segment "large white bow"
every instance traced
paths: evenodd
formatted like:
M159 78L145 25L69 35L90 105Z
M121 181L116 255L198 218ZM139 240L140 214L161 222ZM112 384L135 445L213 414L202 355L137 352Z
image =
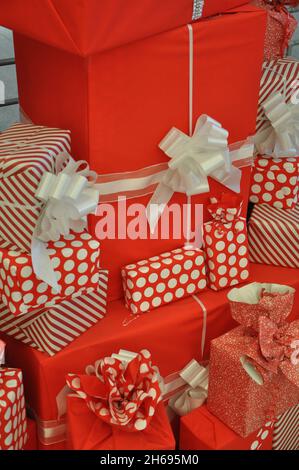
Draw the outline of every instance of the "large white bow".
M177 395L169 401L169 405L175 412L178 416L183 416L204 404L208 396L208 368L205 368L199 364L196 360L192 360L179 374L182 379L188 384L188 388L183 391L183 393L178 396Z
M58 241L61 236L67 236L71 230L78 232L82 232L85 228L87 224L87 215L95 212L98 204L99 196L99 188L95 183L97 178L97 174L89 169L89 165L84 161L75 162L70 155L63 153L57 158L56 169L56 174L48 172L44 173L36 193L37 198L44 202L45 206L40 217L32 242L31 250L33 270L37 277L45 282L53 288L58 293L61 289L58 283L47 249L46 242L51 241Z
M287 104L284 99L281 93L277 92L269 97L263 104L263 108L266 116L269 121L267 127L263 130L255 135L254 140L256 146L259 153L271 155L278 157L282 157L299 156L299 106L295 104Z
M208 177L209 176L235 192L240 192L241 170L233 166L228 144L228 131L222 128L221 124L207 115L203 115L198 118L194 132L191 137L176 128L172 128L160 143L159 146L166 154L170 159L168 163L168 170L165 172L152 197L147 208L147 216L152 233L154 232L159 218L163 212L165 207L175 192L181 192L189 196L205 193L210 191Z

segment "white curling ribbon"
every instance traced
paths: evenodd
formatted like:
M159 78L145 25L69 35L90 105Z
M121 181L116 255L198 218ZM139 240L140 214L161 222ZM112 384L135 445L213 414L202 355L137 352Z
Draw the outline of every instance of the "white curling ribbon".
M254 140L256 146L259 153L271 155L278 157L284 157L297 156L299 153L299 106L295 104L287 104L284 99L281 93L277 92L270 96L263 105L264 112L269 122L267 127L263 130L255 135Z
M176 128L172 128L162 141L160 142L159 146L170 159L168 163L168 170L161 175L161 180L156 189L147 207L147 216L152 233L154 232L159 219L174 192L179 192L184 193L189 196L205 193L210 191L208 179L209 176L235 192L240 192L241 170L232 166L232 161L228 145L228 131L222 128L221 124L205 114L198 118L193 135L190 137Z
M208 368L205 368L199 364L196 360L192 360L180 373L179 375L189 386L182 394L171 399L169 405L175 412L178 416L183 416L189 413L195 409L203 405L207 398L208 394Z

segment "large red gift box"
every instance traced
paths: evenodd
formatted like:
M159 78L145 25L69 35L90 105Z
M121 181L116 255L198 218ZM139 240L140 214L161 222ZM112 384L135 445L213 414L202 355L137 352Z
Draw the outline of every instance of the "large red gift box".
M83 400L77 397L69 396L67 399L67 409L68 437L67 448L71 450L175 450L175 442L174 438L163 403L159 404L149 426L144 431L136 432L127 432L120 427L112 426L103 422L90 411Z
M27 422L25 404L24 390L22 372L20 369L8 368L0 368L0 450L22 450L28 439L27 430Z
M12 0L3 4L0 14L0 24L15 30L47 44L84 56L103 50L111 48L169 30L200 18L214 15L246 3L246 0L175 0L164 0L160 2L157 10L157 0L129 0L67 0L26 0L26 7L23 0Z
M48 357L5 335L3 337L7 344L7 359L12 364L18 364L23 370L29 405L39 418L39 440L46 445L64 440L64 421L58 419L57 399L60 403L62 389L65 383L65 376L68 372L79 373L89 364L114 352L116 347L136 351L146 348L152 352L153 359L158 366L163 377L180 370L192 359L202 360L201 351L204 337L206 338L203 357L207 359L211 340L229 330L236 325L230 314L227 298L227 289L219 292L206 291L197 296L187 298L159 308L140 316L130 314L121 301L112 301L108 307L108 315L99 323L54 357ZM286 278L291 279L291 283L298 291L291 319L299 318L299 273L291 269L268 267L264 265L251 265L252 278L258 281L281 282ZM165 335L172 338L165 349ZM184 344L184 348L178 348L177 344Z
M28 450L32 451L33 450L37 450L37 428L36 423L33 419L27 418L27 427L28 439L26 444L24 448L24 450Z
M269 421L260 429L245 438L240 437L220 420L207 410L207 406L203 405L195 410L191 413L181 418L180 423L180 449L183 450L272 450L272 445L274 422Z
M67 126L72 132L72 146L75 157L87 159L94 170L101 174L116 172L128 172L168 161L167 157L158 147L159 142L173 126L187 133L191 132L199 115L206 113L218 121L230 132L230 144L245 139L254 132L263 52L265 13L253 7L245 6L226 14L218 16L101 53L90 51L87 57L81 57L77 51L66 52L19 34L15 33L15 48L19 86L20 103L25 113L34 122ZM147 258L182 245L185 240L183 234L176 240L165 240L159 236L155 239L130 239L115 235L117 239L104 240L103 262L111 274L110 296L113 300L121 296L120 267L139 259ZM243 175L241 185L244 200L248 200L250 167L242 169ZM216 195L223 191L223 185L211 179L210 188ZM186 203L186 196L176 193L170 202ZM207 203L209 194L193 197L192 202ZM146 206L150 196L143 196L134 201ZM113 208L118 216L124 209L114 204ZM38 69L38 75L31 72ZM98 220L94 219L93 228Z
M62 299L76 295L82 295L89 288L96 289L99 279L99 270L100 244L87 231L80 234L71 234L57 241L48 243L47 250L60 289L53 288L34 275L32 264L32 259L29 254L7 249L0 249L0 258L1 262L0 271L0 295L3 302L14 315L20 315L44 307L49 308Z

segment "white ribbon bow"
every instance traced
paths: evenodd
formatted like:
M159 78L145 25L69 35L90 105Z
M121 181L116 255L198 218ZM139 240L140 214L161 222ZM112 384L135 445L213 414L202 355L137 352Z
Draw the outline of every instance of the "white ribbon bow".
M210 117L206 115L201 115L197 121L193 136L188 136L176 128L172 128L166 136L160 143L159 146L166 154L171 159L168 163L168 169L163 176L151 199L147 208L147 215L151 231L154 232L159 218L163 212L165 207L175 192L181 192L189 196L205 193L210 191L208 177L209 176L235 192L240 192L241 171L232 165L232 160L228 146L228 131L222 128L221 124Z
M287 104L284 99L281 93L276 92L267 99L263 105L264 112L269 121L268 126L263 130L255 135L254 140L256 146L259 153L271 155L278 157L284 157L299 156L299 106L295 104Z
M95 183L97 178L97 174L89 169L89 165L84 161L75 162L70 155L63 153L57 158L56 169L56 174L44 172L35 196L46 204L40 217L32 242L32 250L31 248L33 270L37 277L48 284L58 293L61 289L58 283L47 249L45 242L52 241L58 241L60 237L69 235L70 231L81 232L87 227L87 215L95 212L98 204L99 196L99 188Z
M183 416L189 413L195 409L203 405L207 398L208 394L208 369L200 365L197 361L193 359L180 373L180 376L189 386L182 394L173 398L169 401L169 405L175 412L178 416Z

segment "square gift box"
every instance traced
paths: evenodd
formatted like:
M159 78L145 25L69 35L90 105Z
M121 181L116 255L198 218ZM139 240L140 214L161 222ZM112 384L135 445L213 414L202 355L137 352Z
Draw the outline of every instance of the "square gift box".
M18 247L22 251L31 252L31 243L44 203L35 196L43 175L46 172L55 173L55 164L59 154L70 151L70 131L27 124L15 124L0 134L0 238Z
M299 184L299 158L273 158L265 156L260 156L255 159L252 177L250 199L251 203L268 204L279 209L294 209L297 203Z
M7 249L0 249L0 296L3 302L14 315L24 314L43 307L49 308L62 299L75 295L81 295L89 288L96 288L99 280L99 269L100 243L86 232L79 234L72 234L62 238L56 242L49 242L47 250L59 284L61 288L60 292L37 278L33 272L31 255Z
M148 259L139 261L135 264L126 265L122 270L123 285L126 304L133 314L141 313L196 293L205 289L207 284L205 263L202 251L191 246L177 249L162 254Z
M272 450L272 446L274 421L269 421L257 431L255 431L245 438L242 438L211 413L208 410L205 404L180 419L180 449L183 450Z
M250 262L293 268L299 268L299 204L292 210L284 210L269 206L265 204L259 205L254 206L249 222L248 231L249 252Z
M28 439L27 432L27 422L25 404L24 391L22 375L22 371L18 369L0 367L0 450L22 450Z

